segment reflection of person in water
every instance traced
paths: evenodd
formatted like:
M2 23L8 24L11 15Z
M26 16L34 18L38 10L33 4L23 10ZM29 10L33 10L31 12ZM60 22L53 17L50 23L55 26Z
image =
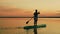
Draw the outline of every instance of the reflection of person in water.
M37 8L34 13L34 25L37 25L38 18L38 14L39 14L41 13L37 12Z

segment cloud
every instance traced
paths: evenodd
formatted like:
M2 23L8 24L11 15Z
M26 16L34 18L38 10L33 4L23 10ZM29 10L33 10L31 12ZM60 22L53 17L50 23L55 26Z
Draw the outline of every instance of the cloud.
M12 15L20 13L23 13L25 11L23 9L13 8L8 7L4 6L0 6L0 16L8 15Z
M32 13L33 12L25 9L18 8L14 8L5 6L0 6L0 16L31 16Z
M29 10L18 8L11 7L7 6L0 6L0 16L23 16L25 17L29 16L29 17L33 16L33 11L35 10ZM41 11L41 14L38 16L57 16L55 11Z

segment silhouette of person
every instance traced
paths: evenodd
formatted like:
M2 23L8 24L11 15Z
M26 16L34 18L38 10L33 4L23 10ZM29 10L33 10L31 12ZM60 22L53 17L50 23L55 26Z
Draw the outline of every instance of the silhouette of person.
M34 25L37 25L38 18L38 14L39 14L41 13L37 12L37 8L34 13Z
M39 14L41 13L37 12L37 8L34 13L34 25L37 25L38 18L38 14ZM28 23L32 18L25 23L28 24Z

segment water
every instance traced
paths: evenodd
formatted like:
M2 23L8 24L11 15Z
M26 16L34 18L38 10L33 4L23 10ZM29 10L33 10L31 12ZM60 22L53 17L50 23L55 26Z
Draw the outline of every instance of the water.
M28 24L24 23L31 18L0 18L0 34L34 34L34 33L33 29L27 30L23 29L23 28L18 29L15 27L21 27L33 25L33 18ZM60 18L39 18L38 21L38 25L42 24L46 24L48 26L45 28L39 28L37 29L38 33L39 34L60 34Z

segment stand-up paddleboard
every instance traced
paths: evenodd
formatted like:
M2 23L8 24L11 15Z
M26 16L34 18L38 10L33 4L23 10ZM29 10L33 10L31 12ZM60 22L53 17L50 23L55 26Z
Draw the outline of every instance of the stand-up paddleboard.
M46 27L46 24L40 24L42 25L32 26L25 26L24 29L28 30L29 29L38 28L42 28Z

